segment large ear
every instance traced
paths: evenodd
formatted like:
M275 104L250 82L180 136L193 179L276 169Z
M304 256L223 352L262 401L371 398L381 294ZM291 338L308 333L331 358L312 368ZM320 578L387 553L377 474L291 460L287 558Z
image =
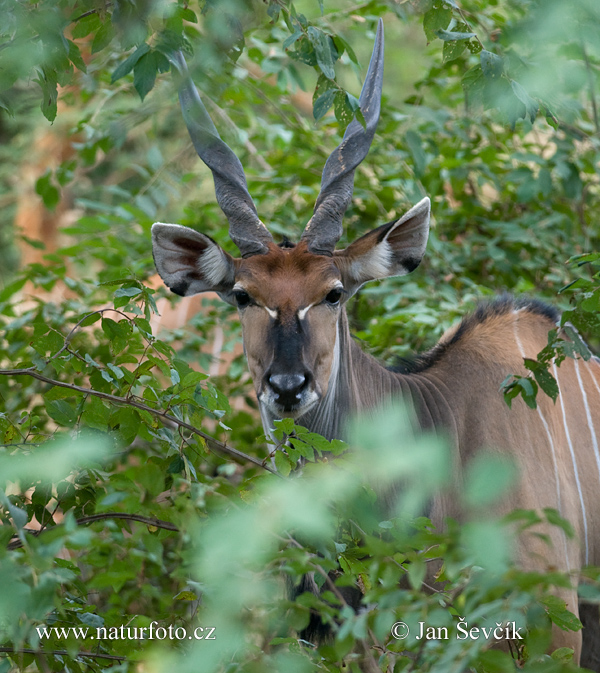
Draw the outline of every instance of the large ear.
M363 284L371 280L407 274L415 269L420 263L424 254L429 233L430 201L426 196L400 219L383 225L356 240L344 250L334 252L334 261L340 270L345 289L350 293L354 292Z
M155 223L152 227L153 256L158 273L167 286L175 293L181 296L187 296L206 291L215 291L223 296L229 293L234 283L234 259L210 238L187 227L173 224Z

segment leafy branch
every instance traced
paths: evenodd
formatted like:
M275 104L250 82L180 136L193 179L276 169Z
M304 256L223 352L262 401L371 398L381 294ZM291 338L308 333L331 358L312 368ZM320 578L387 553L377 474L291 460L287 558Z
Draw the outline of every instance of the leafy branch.
M563 312L559 328L551 330L548 335L548 343L537 355L535 359L523 358L524 365L530 372L527 376L509 375L502 383L501 390L509 407L516 396L521 395L529 408L537 408L536 397L540 387L555 402L559 394L558 382L549 370L551 366L558 367L566 358L590 360L592 353L580 334L581 331L600 335L600 321L598 317L600 310L600 271L596 271L590 278L582 276L563 287L560 292L577 290L572 299L574 304L573 308ZM568 264L592 269L600 265L600 252L573 256L569 259Z
M118 519L138 522L161 529L179 532L179 528L172 523L151 517L133 514L117 512L110 512L96 514L76 519L77 525L85 525L102 520L107 520ZM37 529L38 530L23 528L25 532L35 537L51 529L47 528ZM11 550L22 547L23 543L21 539L12 539L7 548Z
M0 646L0 653L17 654L30 654L38 656L66 656L71 657L73 653L66 650L38 650L30 648L13 648L4 646ZM77 652L77 657L82 657L115 661L125 661L127 657L123 656L105 654L101 653L83 652Z
M29 376L53 386L65 388L75 392L103 399L115 404L128 406L145 411L163 420L167 421L187 430L200 437L205 441L208 447L221 454L226 455L241 463L249 462L270 472L278 474L263 461L242 452L219 441L192 425L174 416L159 409L155 409L134 399L122 397L69 383L52 379L41 374L33 368L0 370L0 376Z

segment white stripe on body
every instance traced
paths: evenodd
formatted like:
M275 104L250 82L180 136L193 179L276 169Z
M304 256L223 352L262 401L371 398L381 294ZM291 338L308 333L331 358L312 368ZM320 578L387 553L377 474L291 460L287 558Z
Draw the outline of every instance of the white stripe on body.
M591 434L592 443L600 478L600 456L598 443L586 393L582 381L580 373L578 359L574 360L576 373L581 391L587 418L589 430Z
M562 394L560 392L560 386L556 364L553 363L554 376L557 382L559 389L559 398L562 412L564 427L569 448L571 455L576 483L578 491L580 502L584 527L585 547L586 554L585 559L585 563L588 564L589 554L589 546L588 535L587 518L585 506L577 465L576 459L568 427L565 408Z
M596 365L600 366L600 358L596 357L597 356L592 356L592 358L587 362L586 363L589 372L593 382L598 393L600 396L600 387L596 379L591 370L590 362L594 362Z
M547 422L539 406L540 405L536 405L537 411L546 433L551 450L552 457L555 476L558 511L560 515L564 518L562 503L558 466L554 441ZM522 358L526 357L524 349L517 330L517 316L520 311L516 310L512 312L515 316L514 325L514 336ZM563 539L565 550L565 555L567 567L567 571L570 571L570 566L568 550L567 539L565 531L563 529Z

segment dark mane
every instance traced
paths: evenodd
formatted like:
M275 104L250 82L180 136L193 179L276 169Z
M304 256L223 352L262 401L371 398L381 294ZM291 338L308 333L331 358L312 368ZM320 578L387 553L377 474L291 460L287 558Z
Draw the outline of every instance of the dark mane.
M451 338L438 344L428 351L410 358L401 359L396 365L389 367L391 371L404 374L411 374L423 372L438 362L450 348L461 340L477 326L483 323L492 317L504 315L515 310L525 309L527 312L544 317L554 324L558 322L561 316L558 310L541 301L525 297L516 298L509 294L504 294L494 299L483 302L478 305L473 313L465 316Z
M285 249L291 248L295 248L296 244L291 241L291 240L284 236L280 244L279 242L279 247Z

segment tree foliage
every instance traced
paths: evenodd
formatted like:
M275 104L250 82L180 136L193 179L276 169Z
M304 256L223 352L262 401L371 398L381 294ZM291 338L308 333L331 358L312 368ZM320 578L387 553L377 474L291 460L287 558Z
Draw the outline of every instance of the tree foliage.
M241 157L258 210L274 234L295 239L311 215L324 162L350 120L361 117L356 98L377 19L384 15L387 35L386 87L380 127L369 156L357 173L354 203L347 214L343 243L396 216L427 193L432 197L434 222L426 260L412 276L366 287L348 309L364 348L389 362L430 345L479 299L501 290L533 293L567 309L565 316L593 345L598 344L598 279L599 125L595 101L600 60L599 9L593 0L566 3L537 0L417 0L413 2L319 3L207 1L203 3L69 2L50 0L29 4L3 0L0 26L1 196L7 215L0 227L2 268L0 298L0 520L0 622L1 670L134 670L140 658L157 670L250 671L357 670L361 657L380 671L422 670L535 671L575 670L565 650L547 655L551 622L570 630L581 626L555 594L570 578L523 572L509 562L513 531L543 535L542 524L571 528L553 512L517 512L507 519L493 518L493 505L516 478L512 470L484 455L467 476L463 505L473 520L438 532L419 514L428 498L444 485L448 453L438 439L413 437L406 417L395 411L355 427L355 453L282 421L273 446L262 436L241 357L233 360L226 381L207 376L213 328L226 324L226 348L239 341L239 326L230 309L210 300L191 325L156 333L156 299L167 295L153 283L149 228L158 219L196 226L233 253L223 218L215 205L210 174L195 157L181 122L167 56L182 48L220 133ZM69 209L60 246L17 271L14 241L40 247L10 223L37 138L50 121L72 149L69 156L35 175L33 194L51 214ZM548 350L526 364L533 374L508 382L507 396L535 405L535 385L554 393L545 365L553 356L587 354L574 332L571 342L550 337ZM529 631L526 646L510 653L487 649L487 638L457 639L460 616L479 629L515 620ZM333 626L332 640L317 649L297 638L314 611ZM119 627L151 628L186 628L185 637L119 637ZM288 598L282 577L295 584L309 571L325 592ZM374 494L402 477L402 498L386 513L378 509ZM449 641L414 640L418 621L450 629ZM89 628L88 637L40 637L41 626ZM345 601L343 587L356 584L364 591L364 610L356 614ZM445 584L430 593L421 588L429 566ZM389 631L396 621L405 621L414 636L396 641ZM591 569L584 597L598 602L598 573ZM292 471L300 457L307 461L301 479ZM107 628L107 637L92 640L96 628ZM307 89L312 114L303 114ZM200 626L203 640L187 639Z

